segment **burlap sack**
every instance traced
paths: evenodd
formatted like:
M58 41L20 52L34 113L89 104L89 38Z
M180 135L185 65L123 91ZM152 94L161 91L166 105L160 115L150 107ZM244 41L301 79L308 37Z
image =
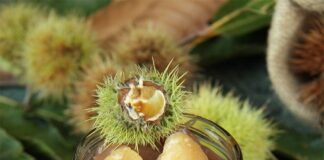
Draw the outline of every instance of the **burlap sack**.
M288 65L289 58L293 43L299 30L308 14L316 12L324 12L324 0L277 0L274 16L272 22L268 41L267 60L268 70L273 86L274 90L276 91L280 98L291 111L304 120L317 127L320 127L323 122L320 113L315 110L313 106L306 106L305 104L301 103L299 99L300 95L299 88L300 85L297 78L291 71Z

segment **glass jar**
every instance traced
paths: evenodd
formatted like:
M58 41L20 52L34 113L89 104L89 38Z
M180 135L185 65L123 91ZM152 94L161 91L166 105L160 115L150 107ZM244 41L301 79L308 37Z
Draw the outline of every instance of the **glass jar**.
M185 123L179 127L179 130L184 130L196 139L203 149L210 160L241 160L243 159L241 151L239 146L233 137L224 129L215 123L204 118L195 115L189 114L185 114ZM104 157L106 148L103 147L103 140L96 133L92 131L83 139L77 148L75 155L74 160L101 160L105 159L99 157ZM143 160L155 160L160 153L160 152L148 147L143 146L139 148L139 154L142 156Z

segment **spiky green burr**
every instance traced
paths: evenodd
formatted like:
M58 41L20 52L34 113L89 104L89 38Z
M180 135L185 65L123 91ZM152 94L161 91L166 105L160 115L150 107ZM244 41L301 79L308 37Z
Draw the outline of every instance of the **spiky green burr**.
M26 43L24 49L26 73L26 81L33 91L38 93L41 98L48 98L58 100L62 100L72 89L73 84L75 80L79 79L80 75L82 69L87 67L99 53L99 49L96 42L95 37L86 25L83 19L73 16L69 16L64 18L52 15L47 20L35 27L28 34L26 38Z
M17 4L12 4L2 5L0 8L0 69L11 72L16 75L21 75L24 69L23 65L22 60L23 55L22 48L24 44L26 35L30 30L32 28L43 20L49 14L39 7L28 4L19 3Z
M181 78L183 78L178 76L178 69L176 68L170 71L167 69L161 73L155 69L137 68L133 72L126 76L118 75L114 77L108 77L103 86L98 88L97 94L98 98L98 107L94 109L98 114L94 118L94 128L101 136L105 141L106 145L113 145L130 144L135 145L135 147L148 145L154 148L161 138L164 138L173 132L181 122L184 109L184 100L187 94L187 92L183 90ZM137 118L131 115L135 113L128 111L136 105L131 105L123 106L122 104L127 101L132 90L126 90L124 89L136 87L136 84L143 88L148 87L155 88L155 93L160 93L161 89L166 101L166 105L163 113L154 119L146 119L145 112L137 114L141 117ZM137 83L128 83L132 81ZM142 94L146 91L142 90ZM145 100L150 101L150 98ZM127 97L124 100L123 97Z
M274 147L274 143L272 139L275 135L276 131L273 124L268 120L264 118L264 109L253 109L247 101L243 102L239 100L239 98L235 97L231 94L224 96L221 93L220 88L213 88L208 85L202 85L195 94L192 95L186 105L190 113L198 115L211 120L217 123L224 128L236 139L242 150L244 159L249 160L266 160L272 157L271 151Z

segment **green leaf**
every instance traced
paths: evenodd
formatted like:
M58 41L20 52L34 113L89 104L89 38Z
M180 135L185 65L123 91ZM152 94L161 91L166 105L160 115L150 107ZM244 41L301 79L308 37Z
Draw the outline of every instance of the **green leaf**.
M297 158L295 159L302 160L323 160L324 158L324 143L322 137L322 135L313 133L300 133L288 128L284 128L282 134L279 135L276 142L277 146L276 149L288 155L292 155Z
M214 24L221 23L218 27L214 28L214 33L229 36L239 36L254 31L267 25L270 23L274 5L275 4L274 0L231 0L228 4L224 6L224 7L215 18ZM228 19L224 21L227 17ZM224 13L227 12L227 14Z
M32 98L31 99L31 104L32 108L31 112L35 114L36 115L51 121L54 122L65 124L67 123L68 119L65 115L65 110L67 109L68 103L65 99L63 102L59 102L51 100L39 100L38 98L34 97Z
M266 41L265 39L267 31L263 30L270 22L275 2L274 0L231 0L224 5L216 15L210 27L205 31L200 34L193 40L189 46L195 46L193 52L199 54L202 66L207 66L214 63L236 57L241 57L265 53ZM261 36L257 35L261 33ZM211 37L215 38L210 39Z
M226 37L239 37L260 29L266 26L270 23L273 11L275 0L231 0L226 3L216 15L212 23L209 27L202 31L195 34L191 37L183 41L182 44L188 45L190 47L194 47L199 44L213 37L221 36Z
M51 124L47 121L41 118L24 112L21 107L14 107L3 104L0 103L0 126L13 136L23 142L25 146L32 147L30 148L25 148L34 155L41 155L41 157L46 157L46 159L60 160L71 159L73 154L73 148L75 145L75 139L67 137L62 136L56 127Z
M232 12L241 8L251 1L252 0L228 0L228 2L220 8L220 9L216 14L213 19L213 21L216 21L227 15Z
M243 36L238 37L234 37L222 36L208 40L201 44L195 47L192 52L194 54L198 54L200 61L200 66L207 66L227 60L234 58L245 57L256 55L260 55L264 54L266 47L266 41L263 36L266 36L266 30L263 29L258 31L247 34Z
M0 129L0 159L3 160L8 160L12 159L19 160L33 160L34 158L29 155L25 153L24 153L22 144L11 136L6 133L6 131L1 128Z

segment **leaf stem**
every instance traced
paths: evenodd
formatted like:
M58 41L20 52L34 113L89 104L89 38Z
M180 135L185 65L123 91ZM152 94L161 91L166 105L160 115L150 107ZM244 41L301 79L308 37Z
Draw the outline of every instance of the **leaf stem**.
M191 47L195 46L208 39L212 37L216 36L220 34L220 32L218 32L218 28L219 28L243 12L243 10L237 10L225 16L208 27L184 39L180 44L180 45L185 46L185 45Z

